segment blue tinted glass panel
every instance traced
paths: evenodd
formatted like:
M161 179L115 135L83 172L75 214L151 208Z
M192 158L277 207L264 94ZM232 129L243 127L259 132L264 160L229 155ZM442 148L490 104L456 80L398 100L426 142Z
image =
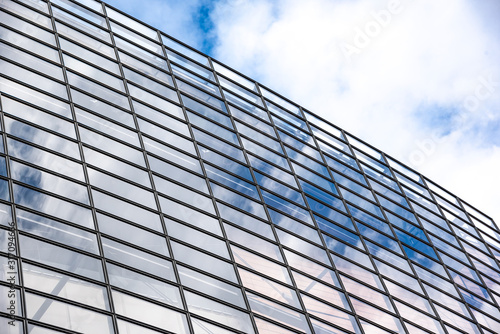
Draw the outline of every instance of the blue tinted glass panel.
M436 254L432 248L428 245L399 230L395 229L396 234L399 240L400 240L404 243L413 247L424 253L437 260L438 258Z
M260 198L256 188L254 185L247 182L229 174L207 164L205 168L207 172L207 176L213 180L217 181L229 187L234 190L238 191L255 199L256 200L260 200Z
M384 222L379 219L372 216L348 204L348 208L351 214L357 219L377 229L390 235L392 235L392 233L387 223Z
M299 207L296 205L266 191L262 190L263 199L266 204L288 213L299 220L307 222L308 224L312 224L312 219L308 211L304 209Z

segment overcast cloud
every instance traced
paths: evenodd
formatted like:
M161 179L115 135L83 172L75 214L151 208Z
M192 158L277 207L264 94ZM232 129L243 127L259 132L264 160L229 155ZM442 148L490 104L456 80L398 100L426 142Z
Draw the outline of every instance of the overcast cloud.
M152 0L132 1L114 0L109 3L194 46L280 93L412 167L493 218L500 221L500 77L500 22L500 2L492 0L477 1L467 0L434 1L430 0L375 1L371 0L338 1L316 0L303 1L293 0L171 1Z

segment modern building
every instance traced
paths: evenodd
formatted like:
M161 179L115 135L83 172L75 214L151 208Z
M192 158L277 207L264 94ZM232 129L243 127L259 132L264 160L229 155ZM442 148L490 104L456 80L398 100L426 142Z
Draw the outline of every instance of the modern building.
M112 7L95 0L0 0L0 104L1 108L0 179L0 333L118 333L122 334L151 333L317 333L389 333L488 334L500 332L500 230L489 217L389 156L254 81Z

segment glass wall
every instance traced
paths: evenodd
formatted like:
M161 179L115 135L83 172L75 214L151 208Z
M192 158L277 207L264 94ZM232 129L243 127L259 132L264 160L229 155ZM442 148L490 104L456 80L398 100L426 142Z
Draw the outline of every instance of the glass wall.
M495 333L500 331L500 230L488 216L385 154L245 76L105 4L94 0L0 0L0 241L0 327L3 333L262 333L463 333Z

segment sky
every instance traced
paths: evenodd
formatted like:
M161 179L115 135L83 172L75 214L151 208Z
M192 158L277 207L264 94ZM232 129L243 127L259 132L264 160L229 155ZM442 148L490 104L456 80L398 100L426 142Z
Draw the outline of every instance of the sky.
M495 0L418 0L307 0L222 0L218 1L198 0L106 0L109 4L204 52L290 99L413 168L500 223L500 34L500 2Z

